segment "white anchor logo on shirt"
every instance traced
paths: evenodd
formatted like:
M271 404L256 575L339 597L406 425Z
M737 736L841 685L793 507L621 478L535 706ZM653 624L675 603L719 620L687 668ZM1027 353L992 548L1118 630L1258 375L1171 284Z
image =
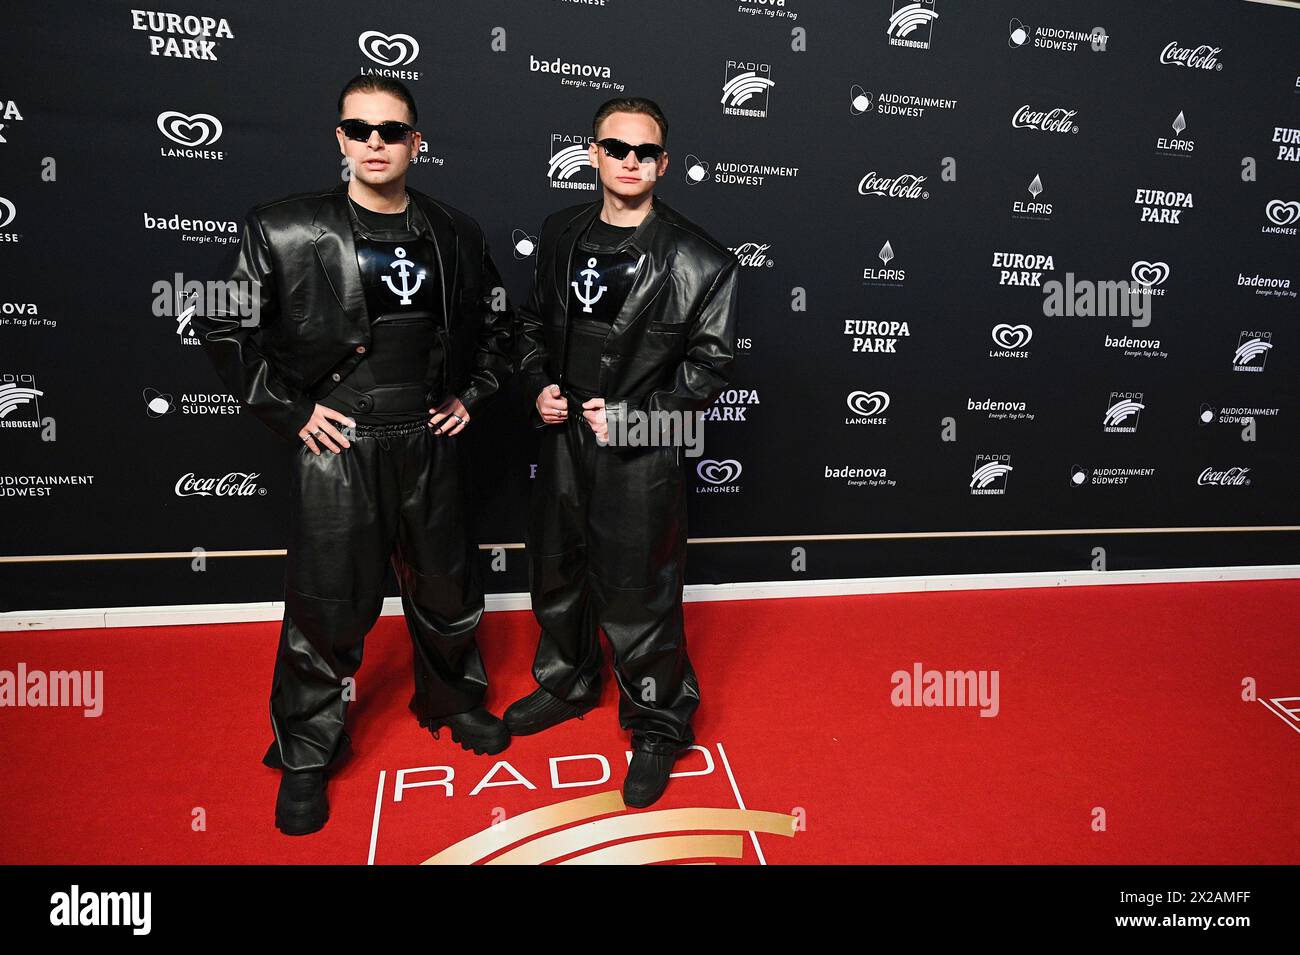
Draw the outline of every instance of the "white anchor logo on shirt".
M584 289L580 288L577 281L571 282L571 286L577 294L578 300L584 304L583 312L592 313L591 305L598 301L606 290L607 286L601 285L592 293L593 284L600 279L600 273L594 269L597 259L593 257L588 260L588 267L577 274L584 279L585 294Z
M406 258L406 250L402 247L398 247L394 250L397 259L390 263L390 268L397 269L402 283L401 288L395 284L392 275L383 275L382 280L394 294L400 297L400 303L404 305L411 304L413 295L419 290L425 277L425 273L422 269L415 275L415 285L410 285L411 270L415 268L415 263Z

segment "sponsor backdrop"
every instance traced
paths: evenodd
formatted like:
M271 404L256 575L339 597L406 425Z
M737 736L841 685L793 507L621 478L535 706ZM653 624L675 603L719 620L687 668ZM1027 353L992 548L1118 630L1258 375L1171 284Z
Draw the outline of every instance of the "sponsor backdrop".
M409 181L482 222L514 302L526 296L543 216L599 194L584 152L595 106L618 93L651 95L668 114L670 165L659 194L737 253L743 266L735 383L712 408L692 470L690 581L723 582L1005 571L1115 569L1294 562L1297 542L1297 292L1300 275L1300 11L1246 2L1041 3L766 0L565 0L301 5L194 1L154 11L120 3L26 5L8 14L0 105L0 515L5 563L4 609L181 604L280 598L290 447L226 395L187 321L185 283L218 277L247 209L261 200L337 184L345 170L333 136L337 90L357 71L401 77L416 94L427 146ZM523 531L536 450L523 395L511 390L469 428L478 466L477 527L490 591L526 590Z

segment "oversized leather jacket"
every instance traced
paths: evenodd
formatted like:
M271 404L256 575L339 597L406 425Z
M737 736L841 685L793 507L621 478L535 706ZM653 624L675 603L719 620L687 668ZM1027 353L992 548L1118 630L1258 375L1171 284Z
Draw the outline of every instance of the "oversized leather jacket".
M233 264L222 271L222 280L233 281L225 302L192 317L195 330L224 383L274 432L296 443L316 404L362 360L371 342L371 327L357 262L344 182L331 190L295 194L255 206L246 218ZM447 394L458 396L471 415L499 388L511 370L512 313L480 227L470 217L410 187L412 226L434 242L441 265L444 340L447 344ZM260 315L255 325L245 326L252 303L255 294ZM429 393L431 403L441 396Z
M606 418L611 422L631 411L703 411L726 386L731 372L737 328L737 260L734 254L654 195L650 212L626 242L641 255L631 289L605 341L600 366L601 395L606 401ZM541 389L554 382L562 387L571 274L574 245L603 205L601 200L560 210L545 220L539 242L535 272L528 303L518 309L516 329L517 362L536 428L544 425L534 403Z

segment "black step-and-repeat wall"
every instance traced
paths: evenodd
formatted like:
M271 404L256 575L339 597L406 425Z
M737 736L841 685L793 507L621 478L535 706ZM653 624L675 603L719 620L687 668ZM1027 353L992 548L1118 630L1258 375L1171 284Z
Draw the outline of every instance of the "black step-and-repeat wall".
M618 93L654 97L669 117L670 166L658 192L741 258L741 315L734 383L712 410L692 476L689 579L694 582L1295 563L1300 521L1297 379L1300 243L1300 10L1248 2L973 2L969 0L480 0L304 4L181 0L153 10L116 2L20 5L6 15L0 107L0 517L5 610L278 600L285 541L290 447L227 395L175 302L187 283L215 278L254 202L337 184L345 171L333 134L337 91L358 71L399 77L415 92L426 144L410 184L470 213L483 225L513 300L526 296L540 223L551 210L598 196L594 170L580 161L595 106ZM536 447L522 395L512 390L473 423L479 540L488 545L521 543ZM491 592L527 589L523 550L483 550Z

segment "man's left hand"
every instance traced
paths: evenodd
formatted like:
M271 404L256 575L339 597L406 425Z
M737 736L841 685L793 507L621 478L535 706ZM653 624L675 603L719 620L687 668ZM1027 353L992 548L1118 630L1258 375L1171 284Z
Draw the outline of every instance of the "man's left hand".
M604 444L608 443L608 428L605 410L605 398L592 398L582 403L583 417L595 434L599 443Z
M458 398L451 398L436 408L429 408L431 416L429 426L437 435L444 436L454 435L463 430L470 420L469 413Z

